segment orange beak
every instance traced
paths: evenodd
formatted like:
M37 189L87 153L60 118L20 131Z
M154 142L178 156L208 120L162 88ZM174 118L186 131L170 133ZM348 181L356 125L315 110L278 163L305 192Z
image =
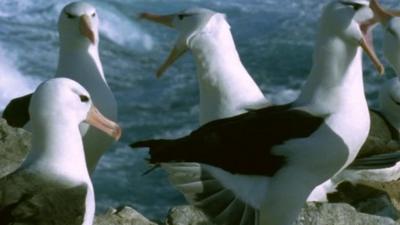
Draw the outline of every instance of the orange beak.
M89 124L95 127L104 132L115 139L115 140L119 140L120 136L121 138L122 131L119 125L103 116L95 106L92 106L87 116L86 121Z
M96 36L95 33L92 28L91 21L90 17L88 15L84 15L80 17L80 33L84 36L88 38L92 44L95 44L96 40Z

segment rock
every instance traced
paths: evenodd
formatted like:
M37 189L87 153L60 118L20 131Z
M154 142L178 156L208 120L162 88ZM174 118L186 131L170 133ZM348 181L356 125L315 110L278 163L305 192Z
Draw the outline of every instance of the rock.
M0 171L0 178L12 172L18 168L28 154L30 148L31 138L31 134L23 129L13 128L7 125L6 121L0 118L0 166L1 164Z
M307 203L306 207L303 208L301 213L297 220L296 219L295 225L356 225L400 225L389 218L366 214L357 212L353 207L347 204L341 203Z
M400 224L389 218L366 214L357 212L352 206L342 203L338 204L326 203L307 203L307 205L303 208L301 213L296 221L294 225L367 225L400 225ZM170 210L166 220L166 225L214 225L200 210L192 206L179 206Z
M95 220L94 225L157 225L157 224L150 221L142 215L132 208L126 206L118 210L111 208L105 214L96 216Z
M171 209L170 210L166 219L166 225L214 225L202 211L193 206L188 206L184 205L186 206L178 206Z

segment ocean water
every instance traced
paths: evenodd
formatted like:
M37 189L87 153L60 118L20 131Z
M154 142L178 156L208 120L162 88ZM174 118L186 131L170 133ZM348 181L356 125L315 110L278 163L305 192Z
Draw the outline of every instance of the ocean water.
M171 67L161 79L155 79L155 71L165 58L172 47L177 36L176 31L136 19L139 12L146 11L161 13L170 13L193 6L206 7L226 14L243 63L262 89L266 96L276 103L286 103L296 98L312 64L311 60L315 31L321 10L328 0L199 0L105 0L101 1L90 1L97 9L101 22L100 31L101 35L100 52L106 76L119 104L119 122L125 131L120 142L115 144L103 157L93 177L95 187L98 213L102 212L109 207L117 207L121 205L130 205L152 219L162 219L171 206L185 203L183 197L170 186L163 171L157 170L147 176L141 176L149 167L144 160L148 157L146 151L133 151L127 145L135 140L158 137L171 138L185 135L198 126L198 93L194 62L192 56L188 54ZM33 91L40 82L54 75L57 62L58 50L57 18L62 7L70 1L63 0L0 0L0 111L10 99ZM387 76L383 78L378 76L368 60L364 60L365 68L365 82L368 100L371 106L375 106L379 88L384 80L395 75L384 60ZM382 31L379 27L375 30L375 46L381 59ZM398 0L380 1L387 6L399 7Z

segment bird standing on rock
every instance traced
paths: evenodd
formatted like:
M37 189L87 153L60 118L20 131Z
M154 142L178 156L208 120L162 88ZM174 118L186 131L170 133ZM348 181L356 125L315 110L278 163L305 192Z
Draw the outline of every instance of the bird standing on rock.
M282 106L274 106L251 111L241 115L211 122L194 131L188 136L174 140L152 140L136 142L131 147L150 147L150 162L160 164L168 171L171 180L190 202L204 211L219 224L241 224L288 225L292 224L313 188L350 164L354 159L367 137L370 124L369 114L364 92L362 73L362 48L367 53L380 73L383 73L383 67L377 58L365 34L363 24L373 17L368 1L357 0L334 1L326 6L321 17L311 72L297 100L290 104Z
M55 78L41 84L31 98L29 108L32 130L32 147L29 155L18 170L0 179L0 224L5 225L17 224L36 225L92 225L95 211L95 203L93 186L87 169L81 136L79 129L79 124L84 121L96 127L111 136L117 141L121 135L121 130L118 125L101 115L94 105L88 92L75 81L65 78Z

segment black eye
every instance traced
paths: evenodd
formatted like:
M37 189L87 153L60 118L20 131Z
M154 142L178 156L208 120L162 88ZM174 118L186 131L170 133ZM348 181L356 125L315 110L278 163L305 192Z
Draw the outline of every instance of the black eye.
M95 17L96 15L96 13L94 13L90 16Z
M195 14L178 14L179 21L180 20L182 20L186 17L192 16Z
M361 4L348 2L342 1L340 2L344 5L346 5L352 7L354 11L358 11L359 9L363 7L363 5Z
M88 102L89 101L89 97L85 95L79 95L81 102Z
M76 18L76 16L67 12L64 14L66 14L67 18L72 19Z

